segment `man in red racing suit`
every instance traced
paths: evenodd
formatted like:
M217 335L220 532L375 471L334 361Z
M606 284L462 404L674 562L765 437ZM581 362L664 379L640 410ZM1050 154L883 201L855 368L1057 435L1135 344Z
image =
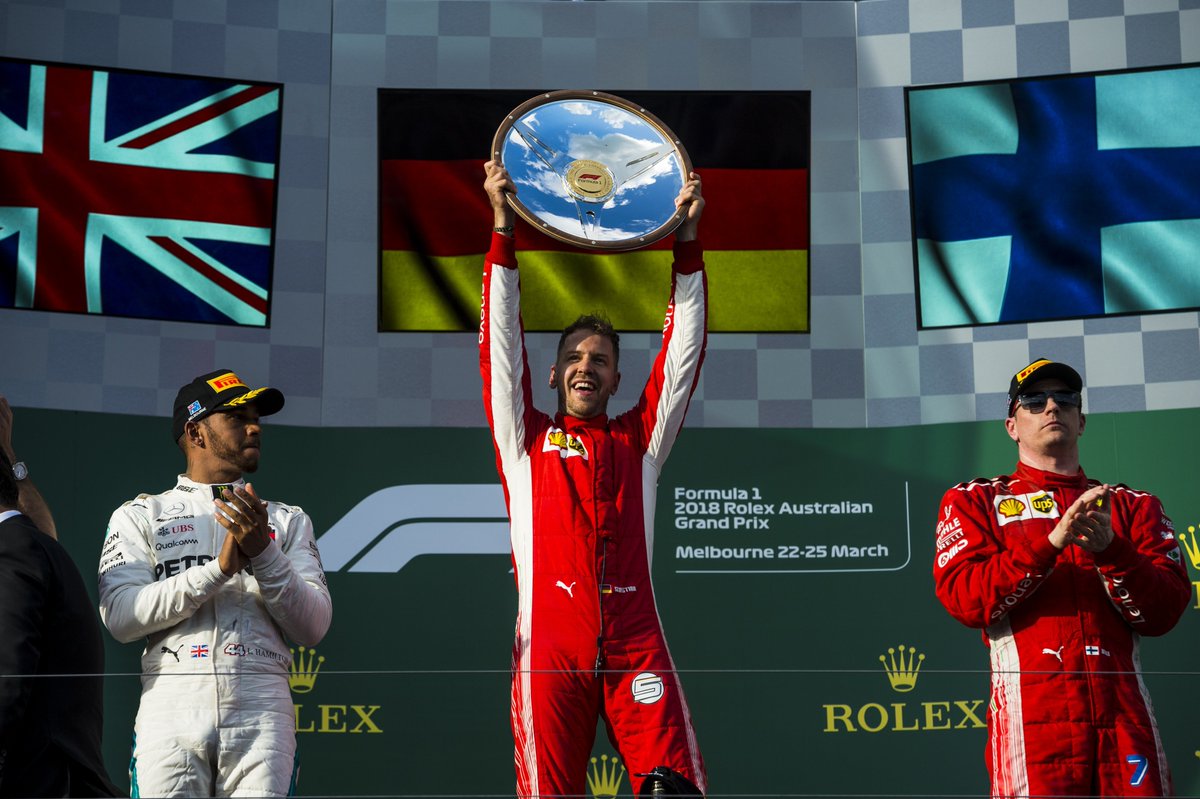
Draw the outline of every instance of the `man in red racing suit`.
M665 641L651 585L650 562L658 475L680 428L700 371L706 337L706 282L696 228L703 205L698 178L693 175L677 200L689 213L676 235L672 299L667 311L662 347L636 407L612 420L606 415L607 401L619 384L617 336L603 321L587 316L564 331L549 383L559 394L559 412L553 418L535 409L521 323L519 279L511 234L513 214L504 195L516 189L502 166L488 162L486 187L498 227L484 268L480 354L484 401L510 516L512 553L520 604L513 653L512 716L518 796L585 796L586 765L600 715L639 793L644 773L665 765L706 793L706 776L684 695Z
M1170 796L1171 780L1149 695L1140 673L1140 636L1165 634L1177 623L1189 600L1190 587L1170 521L1156 496L1121 485L1105 485L1088 478L1079 466L1077 441L1085 426L1079 374L1069 366L1041 359L1017 373L1010 383L1008 433L1018 445L1019 462L1014 474L959 484L945 493L938 519L934 575L938 599L962 624L982 629L990 652L992 678L987 759L993 796Z

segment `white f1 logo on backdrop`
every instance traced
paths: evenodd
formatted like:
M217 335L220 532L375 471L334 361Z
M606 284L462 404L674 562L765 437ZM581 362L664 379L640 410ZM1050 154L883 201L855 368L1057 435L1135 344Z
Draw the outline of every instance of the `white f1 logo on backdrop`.
M426 554L510 554L509 526L502 488L499 484L410 484L381 489L363 499L317 540L326 571L397 573L414 558Z

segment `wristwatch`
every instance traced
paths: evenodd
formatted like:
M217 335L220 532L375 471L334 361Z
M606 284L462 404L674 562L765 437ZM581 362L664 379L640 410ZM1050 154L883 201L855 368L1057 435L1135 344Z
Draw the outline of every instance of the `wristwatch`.
M16 481L20 481L24 480L28 477L29 471L27 466L23 461L19 461L13 464L12 469L13 476Z

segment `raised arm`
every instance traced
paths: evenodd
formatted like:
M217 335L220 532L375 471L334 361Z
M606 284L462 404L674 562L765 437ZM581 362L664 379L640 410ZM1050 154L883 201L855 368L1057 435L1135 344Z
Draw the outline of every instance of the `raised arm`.
M647 443L646 455L660 471L681 428L691 396L698 382L706 344L707 330L707 282L704 270L703 251L698 235L698 226L704 206L699 176L693 173L677 197L676 204L687 209L684 221L676 231L672 272L672 291L663 326L663 341L646 386L635 409L643 438Z
M516 189L507 173L496 161L485 164L486 179L484 185L494 213L494 229L491 246L483 267L481 316L478 336L484 407L497 451L498 468L503 475L507 463L525 456L530 426L527 422L533 413L532 392L520 314L520 285L512 228L515 215L505 196Z
M485 177L484 190L487 195L494 214L494 232L504 235L511 239L514 231L515 212L508 201L508 194L516 194L516 187L508 173L498 162L490 161L485 164Z
M30 476L25 472L17 481L19 492L18 509L32 520L37 528L52 538L57 539L57 531L50 509ZM13 468L18 462L12 443L13 421L13 411L6 397L0 395L0 447L8 461L8 468Z

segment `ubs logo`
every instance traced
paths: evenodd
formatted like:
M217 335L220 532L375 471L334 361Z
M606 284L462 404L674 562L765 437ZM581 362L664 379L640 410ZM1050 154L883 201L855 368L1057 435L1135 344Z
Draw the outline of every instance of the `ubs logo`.
M195 522L181 522L162 527L156 531L156 535L160 537L174 535L182 533L190 533L195 531Z

